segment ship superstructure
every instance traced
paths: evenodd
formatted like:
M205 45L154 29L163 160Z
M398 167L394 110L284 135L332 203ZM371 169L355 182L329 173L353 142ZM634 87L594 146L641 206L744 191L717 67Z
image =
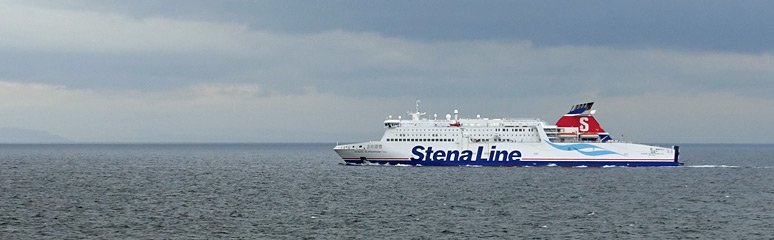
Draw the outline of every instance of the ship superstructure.
M385 133L380 140L350 144L337 145L334 149L347 164L398 164L432 166L458 166L463 165L502 166L587 166L591 167L612 166L678 166L679 147L669 148L616 141L604 130L594 117L593 102L575 105L553 125L538 119L483 118L479 116L472 118L460 118L458 110L439 119L436 114L431 118L423 118L427 114L419 110L419 101L417 100L416 111L408 113L412 119L393 118L389 116L384 122Z

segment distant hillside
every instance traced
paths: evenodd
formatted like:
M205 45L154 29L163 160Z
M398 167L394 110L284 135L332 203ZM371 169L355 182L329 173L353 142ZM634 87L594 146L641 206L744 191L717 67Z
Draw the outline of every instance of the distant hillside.
M0 143L63 143L70 142L70 140L57 135L52 134L48 132L40 130L35 130L15 128L4 128L0 127Z

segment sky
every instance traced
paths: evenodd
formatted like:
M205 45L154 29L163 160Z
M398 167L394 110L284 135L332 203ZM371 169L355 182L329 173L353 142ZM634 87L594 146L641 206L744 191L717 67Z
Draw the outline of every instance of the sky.
M540 118L552 124L574 104L594 100L599 122L614 138L647 143L774 143L774 46L774 1L436 1L211 1L207 0L133 1L0 1L0 129L45 133L75 142L349 142L379 139L384 131L382 121L389 115L405 114L420 98L423 111L442 116L458 108L463 116Z

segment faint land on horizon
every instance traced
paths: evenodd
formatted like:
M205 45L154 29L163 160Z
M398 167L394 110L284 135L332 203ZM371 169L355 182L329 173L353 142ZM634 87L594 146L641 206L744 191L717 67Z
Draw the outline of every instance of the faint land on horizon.
M35 130L18 128L4 127L0 127L0 143L67 143L72 141L59 135L52 134L46 131L40 130Z

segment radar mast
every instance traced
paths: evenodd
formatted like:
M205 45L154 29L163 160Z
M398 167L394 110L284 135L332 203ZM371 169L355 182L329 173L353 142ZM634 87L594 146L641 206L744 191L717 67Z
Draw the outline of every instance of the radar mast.
M420 120L420 117L426 114L425 112L420 112L419 107L421 101L420 100L416 100L416 112L412 113L408 112L408 114L412 116L412 120Z

